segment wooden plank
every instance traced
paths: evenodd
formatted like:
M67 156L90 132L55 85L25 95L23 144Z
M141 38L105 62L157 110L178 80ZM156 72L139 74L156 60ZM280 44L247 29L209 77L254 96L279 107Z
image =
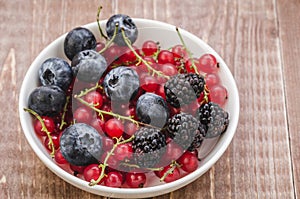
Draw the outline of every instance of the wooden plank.
M300 97L299 82L300 73L298 65L300 61L300 40L299 42L300 34L300 22L299 24L300 15L299 11L300 7L300 2L296 0L288 1L278 0L277 5L278 14L279 30L279 34L281 41L281 45L282 61L285 85L287 113L288 121L289 133L289 137L292 160L293 175L294 179L295 197L299 199L300 195L300 133Z
M235 39L231 41L235 46L233 63L234 65L233 72L237 82L240 94L241 104L241 109L240 122L236 136L232 144L230 162L231 160L231 175L232 196L238 198L293 198L293 192L291 166L288 138L288 132L285 115L285 109L284 86L282 80L282 73L280 51L276 13L276 6L275 1L253 1L248 0L237 2L237 13L236 20ZM231 31L225 27L226 31ZM220 178L215 181L220 182Z

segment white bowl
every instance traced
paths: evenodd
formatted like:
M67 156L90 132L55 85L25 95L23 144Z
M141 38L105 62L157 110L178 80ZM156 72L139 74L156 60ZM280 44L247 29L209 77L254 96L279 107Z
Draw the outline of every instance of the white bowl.
M93 186L89 186L87 182L67 172L55 163L34 131L32 123L32 116L22 109L27 106L27 102L30 92L38 86L38 69L43 61L51 57L57 57L66 58L63 49L63 42L66 34L61 36L45 48L37 57L31 65L24 78L20 92L19 101L19 111L21 124L25 135L34 152L49 169L61 178L71 184L81 189L98 195L110 197L135 198L151 197L171 192L185 186L198 178L211 168L222 155L229 145L235 133L237 127L239 115L239 99L237 87L233 77L229 69L223 60L213 49L200 39L187 31L180 29L180 31L186 44L195 57L198 57L204 53L210 53L214 55L221 66L219 73L222 83L228 89L228 98L225 109L230 115L230 122L226 131L217 141L212 149L200 163L197 170L171 183L164 183L153 186L135 189L133 188L112 188L99 185ZM157 21L135 18L134 21L139 29L139 37L135 44L137 46L141 46L142 42L149 39L160 42L163 50L181 42L175 30L175 26ZM97 38L99 35L97 23L96 22L84 26L92 31ZM101 21L101 27L105 26L106 21Z

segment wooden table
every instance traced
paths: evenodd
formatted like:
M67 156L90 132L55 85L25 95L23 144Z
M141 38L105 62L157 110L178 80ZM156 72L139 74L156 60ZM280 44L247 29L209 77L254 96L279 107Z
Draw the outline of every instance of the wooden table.
M0 0L0 104L1 110L0 129L0 198L101 198L78 189L62 180L45 167L34 153L25 139L21 128L17 109L19 90L24 76L30 64L43 48L60 35L73 28L96 20L96 12L100 2L104 8L100 18L104 19L116 13L124 13L134 17L153 19L163 21L183 28L200 37L215 49L222 56L232 72L237 83L240 94L241 109L239 124L235 137L223 156L207 173L191 184L179 190L155 198L251 198L300 198L300 74L299 70L300 56L300 0L294 0L143 0L56 0L46 1Z

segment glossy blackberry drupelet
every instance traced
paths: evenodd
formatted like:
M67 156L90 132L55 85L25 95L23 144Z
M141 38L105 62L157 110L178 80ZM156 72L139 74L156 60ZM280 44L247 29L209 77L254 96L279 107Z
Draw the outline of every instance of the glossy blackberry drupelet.
M145 93L138 98L136 108L136 112L137 116L141 122L154 126L162 128L165 124L167 121L169 117L169 109L164 99L160 96L153 93Z
M66 102L66 95L64 91L59 87L54 85L49 85L45 86L41 86L34 89L30 94L28 101L28 107L37 113L41 116L51 116L49 117L55 116L62 112L64 106Z
M118 27L114 41L117 45L124 46L126 46L121 30L123 29L127 38L130 40L131 44L133 44L136 40L138 36L138 30L135 24L132 19L128 16L123 14L116 14L118 15L114 15L109 18L106 24L106 28L107 36L111 39L113 36L116 28L116 24L118 24Z
M200 148L205 137L206 133L207 129L206 131L206 126L202 124L199 121L198 130L196 132L196 136L195 134L194 139L191 144L188 148L187 150L190 151L194 151L196 149Z
M103 74L106 70L108 66L106 61L104 57L94 50L84 50L75 55L71 63L72 69L73 67L74 74L78 79L85 82L94 83L99 81Z
M65 91L68 89L72 81L73 77L73 72L70 65L64 60L60 58L50 58L46 60L45 60L41 66L39 70L39 78L42 85L54 85L58 86Z
M75 55L80 52L84 50L93 49L95 49L97 44L96 39L92 32L89 30L85 28L81 27L77 27L70 31L66 36L64 42L64 50L65 54L69 60L72 60Z
M188 104L196 100L204 90L205 82L204 77L200 75L192 73L188 73L190 74L179 74L169 79L164 86L165 93L166 95L166 101L171 105L176 108L178 108L182 106L183 105Z
M185 150L189 148L193 143L199 133L198 130L199 125L199 121L193 116L189 114L185 113L179 113L170 118L169 119L167 123L167 131L169 136L179 145Z
M60 139L60 148L61 152L64 157L70 164L78 166L85 166L93 163L97 163L101 156L102 152L102 141L100 135L97 130L90 126L84 123L75 123L64 130Z
M142 168L150 168L155 166L160 160L161 156L165 153L166 147L166 138L164 134L159 131L159 129L148 127L141 127L135 134L134 140L132 141L132 145L134 153L133 158L134 156L134 163L141 167Z
M118 102L128 102L136 96L140 84L138 75L135 70L132 69L128 67L123 66L119 66L119 67L112 69L105 77L103 83L106 95L113 101Z
M212 102L208 102L208 103L201 105L198 110L198 117L201 124L205 125L206 129L206 133L205 138L212 138L220 135L225 132L229 123L229 116L228 112L224 111L218 104Z

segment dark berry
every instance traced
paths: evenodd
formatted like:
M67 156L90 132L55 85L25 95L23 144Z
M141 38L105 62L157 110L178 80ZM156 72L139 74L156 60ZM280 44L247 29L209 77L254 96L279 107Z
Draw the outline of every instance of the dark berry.
M141 127L135 134L134 140L132 142L132 146L134 153L133 157L136 164L140 166L142 168L147 168L155 166L160 160L161 156L165 153L166 147L166 139L165 135L155 128L145 127Z
M54 85L49 85L51 86L41 86L34 89L31 93L28 100L28 107L37 113L41 116L55 116L59 114L62 111L66 101L66 95L64 91L59 87Z
M159 127L163 127L165 124L169 116L169 110L167 105L164 99L160 96L153 93L145 93L138 98L136 108L136 113L138 118L144 123Z
M190 74L179 74L169 79L164 86L166 97L167 102L174 107L177 108L181 107L182 105L189 104L197 99L203 91L204 89L205 84L204 77L200 75L192 73L188 73Z
M84 50L75 55L73 59L72 60L71 66L73 67L74 75L80 80L86 82L98 82L107 68L107 63L105 58L97 52L94 50Z
M65 91L68 89L72 81L73 77L73 72L70 66L65 60L58 58L50 58L45 61L44 61L39 70L39 78L42 85L54 85L58 86Z
M111 70L105 77L103 82L106 95L113 101L117 101L128 102L135 97L139 88L140 83L139 82L139 78L135 70L132 69L128 67L122 66L121 66Z
M114 41L117 45L124 46L126 46L126 44L123 37L121 29L122 30L123 29L125 33L125 35L131 42L132 45L136 40L138 35L138 30L135 24L132 19L128 16L123 14L116 14L118 15L114 15L109 18L106 24L106 28L107 36L111 39L113 36L116 28L116 24L118 24L118 27Z
M102 151L102 140L97 130L90 126L86 124L82 123L75 123L64 130L64 131L60 139L60 147L62 154L67 161L71 164L78 166L85 166L94 163L98 163L98 160L100 160Z
M198 117L200 122L206 127L206 131L205 138L210 138L218 136L225 132L229 123L229 113L224 110L217 104L213 102L208 102L208 103L201 105L199 109L198 110Z
M198 130L199 122L196 118L189 114L184 113L180 113L173 116L173 117L168 120L167 127L167 131L170 137L179 145L185 150L189 147L192 143L193 142Z
M95 49L97 44L96 39L92 32L89 30L85 28L81 27L77 27L69 32L66 36L65 40L64 41L64 50L65 54L69 60L72 60L75 55L80 52L84 50L93 49Z

